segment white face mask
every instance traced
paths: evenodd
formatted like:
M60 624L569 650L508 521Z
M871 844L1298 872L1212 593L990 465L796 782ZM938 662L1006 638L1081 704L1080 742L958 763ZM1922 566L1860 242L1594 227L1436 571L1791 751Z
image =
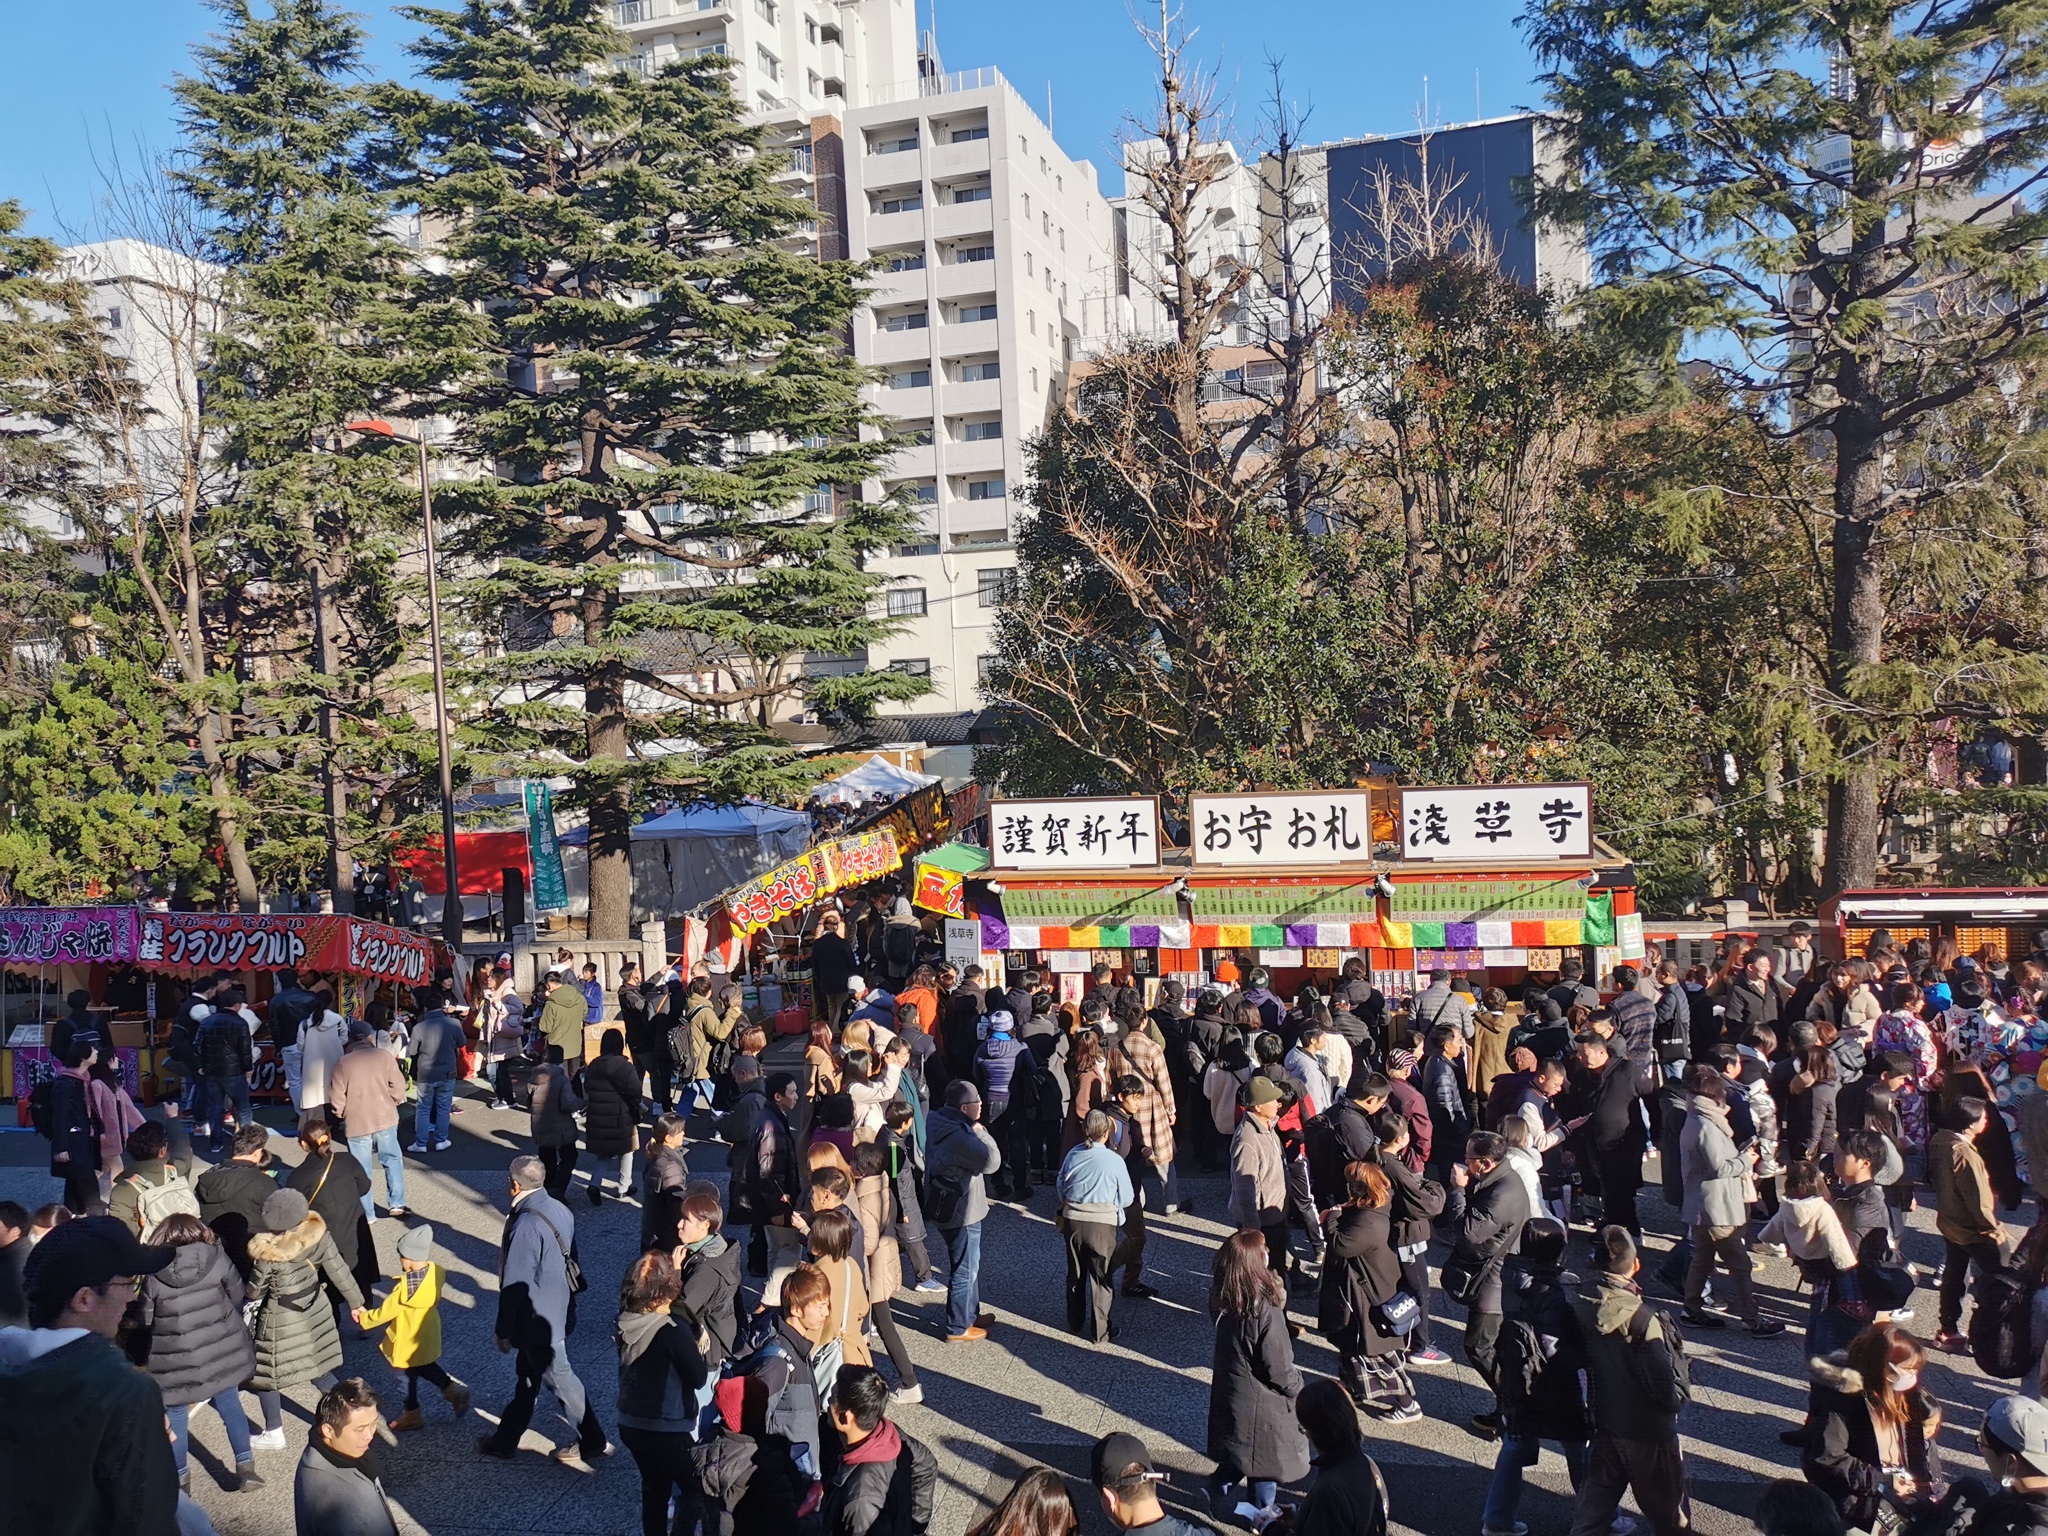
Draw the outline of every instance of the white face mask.
M1888 1371L1888 1380L1892 1391L1903 1394L1910 1392L1917 1387L1919 1380L1919 1373L1892 1366Z

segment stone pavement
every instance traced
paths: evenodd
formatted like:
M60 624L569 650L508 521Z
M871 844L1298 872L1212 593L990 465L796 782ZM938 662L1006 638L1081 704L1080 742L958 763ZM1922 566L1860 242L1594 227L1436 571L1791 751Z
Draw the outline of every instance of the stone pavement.
M998 1206L985 1232L983 1303L996 1317L989 1342L957 1347L943 1342L943 1296L898 1295L895 1310L924 1385L925 1403L902 1410L898 1423L933 1448L942 1470L934 1536L959 1536L1034 1463L1069 1474L1086 1533L1109 1530L1085 1485L1088 1446L1111 1428L1139 1432L1171 1475L1165 1499L1183 1515L1201 1518L1210 1333L1203 1306L1211 1257L1223 1233L1221 1179L1183 1179L1197 1213L1152 1221L1146 1279L1162 1293L1154 1302L1117 1301L1118 1342L1089 1346L1065 1333L1063 1247L1051 1225L1049 1190L1027 1207ZM511 1393L511 1363L490 1342L507 1161L525 1148L525 1116L470 1101L455 1121L454 1150L407 1160L412 1218L435 1225L437 1260L446 1267L444 1364L476 1390L472 1415L456 1423L430 1386L421 1388L427 1428L385 1449L385 1483L406 1536L630 1536L638 1530L636 1467L622 1448L585 1477L544 1460L547 1447L571 1438L546 1395L517 1463L484 1460L472 1444ZM1759 1294L1767 1310L1794 1325L1781 1338L1757 1341L1738 1328L1689 1335L1694 1402L1682 1418L1697 1528L1706 1536L1746 1532L1756 1494L1773 1477L1798 1474L1777 1434L1802 1418L1804 1401L1803 1299L1787 1261L1759 1261ZM1457 1346L1463 1316L1437 1298L1437 1338L1461 1363L1415 1374L1426 1418L1408 1425L1367 1428L1401 1530L1476 1536L1495 1451L1463 1426L1487 1401ZM291 1480L317 1394L304 1388L287 1399L288 1452L258 1454L263 1489L227 1492L233 1464L219 1420L203 1405L193 1411L193 1491L224 1536L278 1536L291 1530ZM593 1211L583 1194L587 1157L569 1197L590 1282L569 1354L609 1426L616 1381L610 1333L616 1285L638 1242L638 1208L609 1201ZM2010 1387L1983 1378L1966 1358L1935 1357L1929 1383L1948 1408L1942 1439L1952 1470L1977 1465L1973 1441L1985 1407ZM61 1193L46 1175L46 1144L30 1131L0 1135L0 1195L34 1207ZM1530 1474L1521 1513L1533 1536L1563 1536L1570 1524L1569 1486L1561 1458L1549 1450ZM345 1324L347 1369L368 1379L397 1411L404 1385L367 1339ZM1295 1298L1305 1330L1296 1355L1305 1372L1334 1373L1336 1360L1313 1329L1313 1297ZM1674 1219L1649 1184L1641 1200L1655 1250L1666 1248ZM1918 1211L1908 1256L1930 1265L1940 1256L1928 1211ZM725 1147L709 1142L691 1148L692 1171L723 1181ZM399 1221L383 1217L374 1225L387 1273L395 1273ZM1935 1296L1921 1289L1914 1331L1932 1335ZM275 1137L273 1151L295 1162L297 1145Z

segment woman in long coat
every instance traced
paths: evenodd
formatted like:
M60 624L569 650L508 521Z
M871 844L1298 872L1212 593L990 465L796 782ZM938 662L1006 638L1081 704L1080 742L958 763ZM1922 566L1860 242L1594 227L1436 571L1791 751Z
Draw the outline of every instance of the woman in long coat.
M304 1196L311 1210L325 1221L328 1235L344 1266L354 1278L357 1293L367 1292L379 1278L375 1244L361 1200L372 1191L370 1175L347 1148L335 1142L325 1121L313 1121L303 1128L298 1139L305 1156L287 1176L283 1184ZM343 1299L337 1288L331 1299Z
M243 1315L246 1288L212 1230L194 1215L176 1213L166 1218L151 1235L155 1244L177 1248L171 1265L144 1280L141 1313L150 1341L147 1369L162 1391L181 1485L188 1483L189 1414L192 1405L210 1401L223 1422L243 1487L256 1482L248 1421L238 1391L255 1367L255 1348Z
M1329 1221L1319 1320L1340 1358L1340 1379L1358 1405L1375 1416L1401 1423L1422 1417L1405 1364L1408 1331L1397 1333L1384 1326L1384 1308L1405 1297L1419 1313L1420 1301L1406 1296L1401 1265L1391 1241L1392 1185L1386 1173L1374 1162L1349 1163L1344 1173L1349 1200Z
M1213 1272L1210 1306L1215 1318L1206 1452L1218 1467L1207 1483L1212 1511L1228 1514L1233 1489L1246 1482L1255 1508L1274 1508L1278 1484L1299 1482L1309 1471L1308 1447L1293 1410L1302 1382L1287 1329L1284 1288L1269 1263L1262 1233L1244 1230L1224 1241Z
M246 1296L258 1305L254 1332L255 1367L248 1381L264 1408L265 1430L253 1443L256 1449L284 1449L281 1393L287 1388L312 1383L323 1390L332 1385L343 1358L335 1314L325 1291L330 1287L352 1311L364 1306L364 1295L339 1250L328 1225L296 1188L284 1188L266 1200L263 1213L264 1230L250 1236L251 1272ZM354 1158L343 1153L337 1161L360 1169Z
M607 1028L602 1035L599 1055L584 1068L583 1080L585 1107L585 1145L598 1164L589 1173L588 1195L593 1206L602 1203L601 1182L607 1165L616 1167L616 1194L622 1199L632 1190L632 1158L637 1142L640 1107L640 1074L626 1056L623 1030Z

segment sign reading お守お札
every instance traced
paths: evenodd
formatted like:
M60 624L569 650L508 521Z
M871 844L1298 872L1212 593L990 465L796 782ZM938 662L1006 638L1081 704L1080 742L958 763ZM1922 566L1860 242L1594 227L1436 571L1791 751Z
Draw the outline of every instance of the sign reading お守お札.
M1223 795L1197 794L1191 797L1190 838L1194 863L1205 866L1255 867L1372 861L1370 793L1362 789Z

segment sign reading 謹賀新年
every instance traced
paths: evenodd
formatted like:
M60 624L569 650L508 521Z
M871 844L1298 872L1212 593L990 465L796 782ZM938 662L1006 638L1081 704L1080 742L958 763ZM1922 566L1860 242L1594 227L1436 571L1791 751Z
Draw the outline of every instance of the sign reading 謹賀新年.
M1588 860L1592 857L1592 793L1588 783L1401 788L1399 825L1402 861Z
M1372 861L1370 794L1363 788L1231 795L1194 794L1191 798L1190 837L1193 862L1199 866L1256 867Z
M990 842L991 868L1020 871L1068 871L1155 867L1160 856L1158 803L1154 797L998 799L992 803Z

